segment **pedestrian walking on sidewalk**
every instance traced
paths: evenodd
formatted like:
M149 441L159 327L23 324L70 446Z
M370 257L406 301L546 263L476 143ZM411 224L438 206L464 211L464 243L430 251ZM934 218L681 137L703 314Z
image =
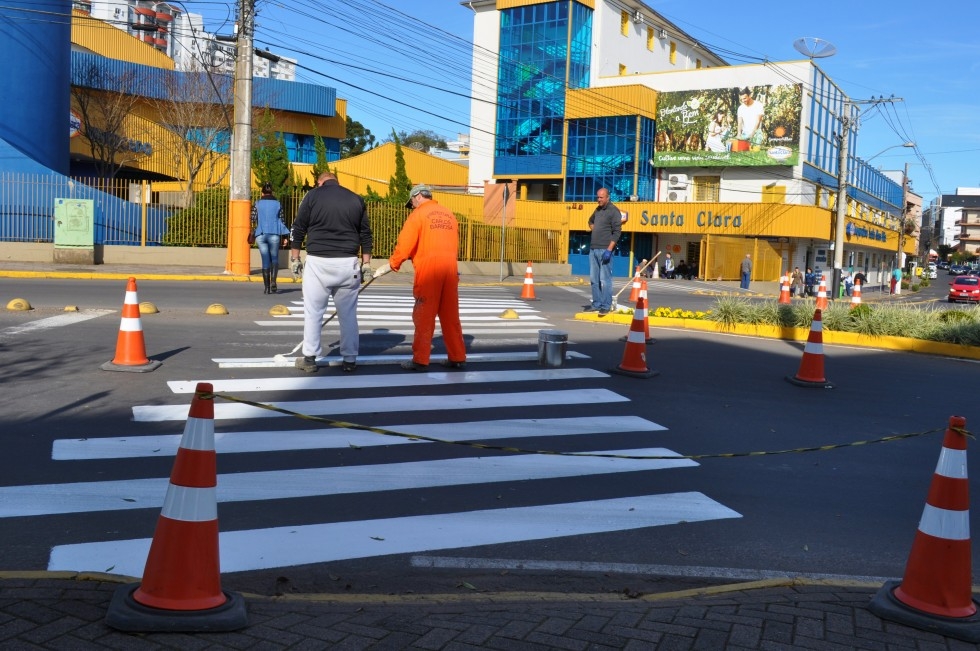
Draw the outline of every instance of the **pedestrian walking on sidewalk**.
M751 254L746 253L745 257L742 261L740 267L740 285L741 289L749 289L752 270L752 265Z
M281 203L274 197L272 185L266 182L262 187L260 197L252 207L252 230L254 234L256 245L260 253L265 294L277 294L277 277L279 269L279 252L282 235L289 235L289 230L284 223Z
M292 227L291 260L299 260L301 247L305 239L307 253L302 282L304 313L304 336L301 356L296 359L296 368L311 373L318 371L316 360L322 353L321 340L322 321L329 299L333 299L340 325L340 350L343 372L355 371L359 345L357 310L358 294L364 271L370 271L373 239L364 201L360 196L340 186L334 173L324 172L318 179L318 185L304 197Z

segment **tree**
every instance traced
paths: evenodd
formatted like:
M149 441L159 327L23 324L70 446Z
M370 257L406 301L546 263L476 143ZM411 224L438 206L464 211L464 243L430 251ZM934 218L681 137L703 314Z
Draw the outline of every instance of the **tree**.
M313 184L304 183L304 187L310 187L315 186L320 174L324 172L330 172L330 168L326 153L326 146L323 140L320 136L315 122L311 121L312 127L312 134L314 138L314 145L316 157L316 161L313 166L311 173L313 180Z
M252 171L260 184L268 183L272 185L274 195L280 197L287 196L296 184L296 179L289 160L288 153L282 134L275 130L275 117L267 106L257 120L253 132L252 155Z
M346 118L346 136L341 142L341 158L346 158L358 155L375 147L375 136L366 128L360 123L351 119L349 115Z
M395 174L390 178L389 183L387 201L393 204L400 205L404 205L409 199L410 191L413 185L407 174L404 157L404 153L397 135L392 130L392 139L395 144Z
M199 68L184 72L167 72L161 76L162 97L154 102L158 123L165 128L168 136L160 145L162 151L169 151L184 187L187 205L191 205L194 186L199 183L210 187L220 183L229 172L228 165L222 164L229 149L232 129L229 107L232 101L233 81L229 76L206 73Z
M421 151L428 152L433 148L446 149L447 143L445 139L432 131L426 130L416 130L410 133L403 131L397 134L398 140L405 146ZM393 138L386 140L386 142L392 142Z
M136 83L134 70L115 74L100 63L93 62L76 74L71 94L75 106L80 114L83 127L80 135L88 142L98 177L105 179L113 179L125 163L132 162L153 152L138 138L134 138L130 132L134 121L131 115L140 95L135 90Z

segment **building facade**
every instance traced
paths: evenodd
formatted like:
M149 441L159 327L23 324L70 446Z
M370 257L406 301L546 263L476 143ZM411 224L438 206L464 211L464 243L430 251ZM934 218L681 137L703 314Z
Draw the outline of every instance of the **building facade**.
M736 278L738 264L746 252L755 256L757 278L772 280L794 266L827 269L834 263L836 202L840 184L839 137L844 116L854 123L860 112L844 93L813 61L732 66L645 4L626 0L484 0L465 4L474 10L473 100L471 114L470 192L480 192L490 183L513 183L522 200L563 202L574 207L593 202L597 188L605 187L624 215L624 233L614 264L616 275L628 275L636 260L667 252L695 267L703 278ZM843 264L876 279L917 251L916 241L901 231L906 201L902 185L853 155L848 159ZM569 209L569 261L579 274L587 268L589 210ZM855 152L857 133L849 131L849 146Z

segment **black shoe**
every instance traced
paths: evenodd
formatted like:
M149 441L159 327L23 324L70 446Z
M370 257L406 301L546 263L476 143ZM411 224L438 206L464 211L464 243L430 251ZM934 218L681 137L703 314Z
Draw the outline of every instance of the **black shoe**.
M309 373L315 373L318 371L318 367L315 356L305 356L301 357L297 357L295 363L295 367L299 370Z
M409 360L401 363L401 368L405 370L409 370L419 372L424 372L428 370L428 365L420 364L413 360Z
M466 361L453 361L448 359L441 362L441 366L451 369L464 369L466 365Z
M608 315L610 310L606 309L599 309L598 312L598 316L602 317Z
M342 371L346 373L350 373L355 372L357 367L356 362L344 361L342 363Z
M592 312L596 312L600 311L599 308L598 308L590 306L583 309L584 312L588 313Z

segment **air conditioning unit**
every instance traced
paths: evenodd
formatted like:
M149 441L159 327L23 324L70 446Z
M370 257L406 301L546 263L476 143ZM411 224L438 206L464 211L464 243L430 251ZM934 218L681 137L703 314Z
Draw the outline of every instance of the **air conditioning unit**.
M669 202L686 202L688 195L686 189L669 189L666 195L666 200Z
M668 185L671 190L687 190L689 180L687 174L670 174L668 178Z
M665 29L661 28L658 35L660 39L666 39L667 37L667 33Z
M642 13L638 10L634 12L633 17L633 22L638 24L643 22L643 17Z

